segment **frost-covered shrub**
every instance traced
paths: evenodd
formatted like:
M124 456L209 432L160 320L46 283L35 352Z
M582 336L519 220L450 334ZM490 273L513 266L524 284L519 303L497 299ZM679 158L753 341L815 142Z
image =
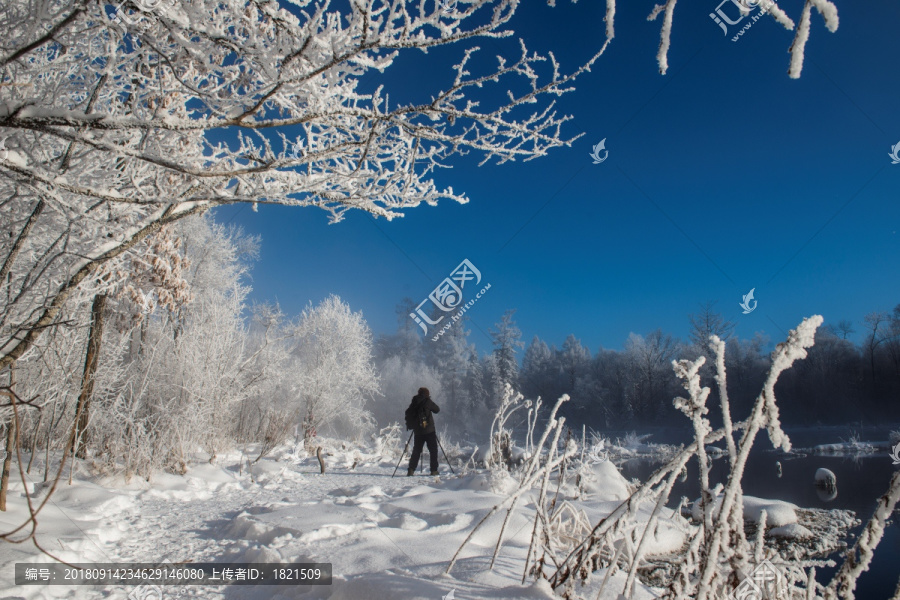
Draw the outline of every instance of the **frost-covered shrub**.
M97 460L111 468L122 469L127 478L137 474L149 478L154 469L163 468L183 474L200 451L212 457L234 444L241 401L251 393L255 380L246 368L248 330L242 315L248 288L241 284L247 268L246 259L255 253L253 241L206 218L196 218L181 222L175 227L185 253L183 278L190 283L191 301L175 306L177 310L152 310L141 316L137 328L104 338L107 360L121 367L114 394L93 395L88 430L91 451ZM263 415L257 425L261 441L278 436L273 418ZM125 304L113 305L112 311L130 309ZM120 339L119 348L113 351L113 340Z
M607 570L598 597L609 582L608 573L618 567L627 573L621 592L626 597L631 597L646 551L645 544L657 529L658 518L688 460L696 457L699 463L701 496L693 510L699 524L690 529L687 541L665 577L663 598L708 600L730 595L762 559L774 561L790 585L810 599L822 594L829 599L836 598L839 591L845 598L862 571L866 570L874 549L883 534L885 523L900 498L900 473L894 475L888 492L880 499L878 508L842 567L828 585L824 586L815 580L815 568L822 561L780 561L776 549L764 547L761 540L765 513L760 502L744 502L741 481L748 456L757 432L765 428L772 445L790 451L790 440L781 428L773 389L778 377L797 360L805 358L822 318L816 315L803 321L772 354L772 365L762 391L756 399L748 420L732 423L726 386L724 355L725 344L714 335L709 342L716 359L716 375L724 426L714 431L707 420L709 388L701 387L699 371L706 358L702 356L694 361L683 360L672 363L689 396L675 399L675 404L693 423L695 439L637 489L609 515L598 522L548 578L551 584L567 598L577 598L576 581L587 582L598 568ZM729 473L725 483L712 486L709 478L711 459L706 452L706 446L724 438L728 449ZM760 521L760 532L755 546L745 537L744 522L749 510L750 518ZM643 522L636 518L646 504L653 508L649 519ZM788 507L779 518L797 521L790 518ZM740 441L736 444L733 433L740 433Z
M513 455L514 449L511 429L507 425L513 414L522 407L529 409L532 405L532 401L524 401L522 394L514 391L511 385L507 383L504 388L500 403L496 410L490 429L489 442L484 461L487 467L493 469L503 469L507 470L515 466L516 462ZM530 429L534 427L532 423L527 437L531 437Z
M402 431L400 423L395 422L379 430L378 434L373 434L375 445L375 453L383 458L392 459L397 458L402 450L404 441L401 439Z

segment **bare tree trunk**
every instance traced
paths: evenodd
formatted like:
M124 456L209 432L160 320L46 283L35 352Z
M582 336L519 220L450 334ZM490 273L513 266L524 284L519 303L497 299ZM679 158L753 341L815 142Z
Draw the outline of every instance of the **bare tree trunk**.
M43 211L45 204L41 199L36 205L26 224L11 248L2 266L0 266L0 280L6 279L9 281L12 265L20 252L25 240L30 234L34 226L37 219ZM11 288L7 287L7 297L9 298Z
M57 408L60 404L57 402L53 402L53 413L48 423L45 447L45 461L43 481L45 484L48 480L50 467L50 452L53 432L58 424L59 420L64 412L57 419Z
M138 356L143 356L145 350L146 342L148 334L149 322L149 315L144 315L144 319L143 317L140 328L139 343Z
M0 511L6 511L6 502L12 458L13 453L15 452L18 432L17 427L17 420L14 411L7 428L6 453L2 468L2 475L0 475ZM10 377L9 396L11 403L15 403L15 362L10 365Z
M73 450L78 458L84 458L86 449L87 429L89 418L90 399L93 391L94 379L101 347L103 327L103 311L106 301L106 294L99 294L94 297L91 310L92 319L84 366L81 391L76 408L77 433L73 442Z
M875 350L875 346L870 348L870 362L872 378L873 388L876 381Z
M41 412L33 433L30 448L30 452L29 461L26 469L26 473L30 475L30 471L32 464L37 448L38 436L43 419L43 412Z
M317 434L314 422L314 414L312 404L308 402L307 407L306 416L302 423L304 447L308 453L312 454L315 448L314 439Z

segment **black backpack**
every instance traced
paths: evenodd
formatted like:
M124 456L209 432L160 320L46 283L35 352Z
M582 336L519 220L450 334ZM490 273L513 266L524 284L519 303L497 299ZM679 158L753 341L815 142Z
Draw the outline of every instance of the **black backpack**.
M428 418L427 414L426 403L422 402L417 405L414 398L410 405L405 412L405 421L407 430L412 430L419 428L423 430L427 428L428 424Z

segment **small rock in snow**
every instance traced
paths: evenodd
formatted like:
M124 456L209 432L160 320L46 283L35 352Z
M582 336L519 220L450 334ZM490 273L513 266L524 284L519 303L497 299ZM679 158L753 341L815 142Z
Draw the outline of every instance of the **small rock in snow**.
M815 479L816 485L829 489L836 489L836 475L830 470L823 468L818 468L815 474Z

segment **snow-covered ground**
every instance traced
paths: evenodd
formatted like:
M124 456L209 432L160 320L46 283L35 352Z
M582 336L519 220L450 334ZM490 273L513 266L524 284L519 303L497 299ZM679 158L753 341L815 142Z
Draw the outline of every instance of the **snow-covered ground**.
M512 517L495 569L488 568L502 518L499 514L468 543L450 575L443 574L450 559L479 520L517 486L509 475L480 470L451 475L442 461L442 477L405 476L405 463L391 479L397 459L334 446L326 456L327 472L320 475L317 459L284 447L239 473L240 453L221 455L215 465L199 460L185 476L157 473L151 482L77 473L71 487L64 478L40 515L36 538L43 549L61 560L76 563L218 562L331 562L335 579L332 586L191 586L162 588L162 598L217 598L343 600L386 598L409 599L481 599L556 598L546 582L522 584L522 571L534 521L534 508L530 501ZM48 561L31 543L0 545L0 598L99 598L157 600L158 596L135 593L135 588L107 586L14 586L13 563ZM577 491L572 481L562 486L561 496L592 525L611 512L634 490L609 459L592 462ZM782 528L769 534L802 539L811 534L795 505L745 497L745 515L751 523L765 507L769 525ZM672 558L682 550L691 521L666 508L645 558ZM22 483L12 485L8 512L0 514L0 526L5 532L25 520L27 514ZM652 589L639 585L634 598L653 598ZM581 593L593 599L602 576ZM47 493L28 485L35 503ZM641 510L639 521L647 521L652 505ZM615 584L606 588L610 599L617 593ZM613 583L625 577L620 571L612 576Z
M49 553L66 562L128 563L133 562L332 562L334 579L333 586L236 586L163 588L163 598L288 598L331 599L408 598L439 599L454 591L455 598L554 598L546 583L521 585L522 570L535 514L528 506L513 518L494 572L487 569L500 521L482 531L466 548L450 576L443 574L448 562L474 524L514 486L513 480L482 471L453 476L442 463L442 477L405 476L405 464L390 478L397 460L364 455L354 469L359 453L335 451L326 457L327 473L321 476L316 459L283 450L238 473L239 454L220 456L216 465L198 463L184 476L158 473L151 482L77 474L71 487L64 478L39 517L37 541ZM14 586L13 563L49 561L30 543L0 545L0 598L125 598L133 588L106 586ZM611 463L600 463L585 487L591 500L578 504L593 522L610 511L629 494L630 487ZM12 485L7 513L0 513L0 524L5 532L26 519L27 511L22 483ZM675 552L684 540L675 527L662 527L655 552ZM36 503L45 497L40 491L32 495Z

